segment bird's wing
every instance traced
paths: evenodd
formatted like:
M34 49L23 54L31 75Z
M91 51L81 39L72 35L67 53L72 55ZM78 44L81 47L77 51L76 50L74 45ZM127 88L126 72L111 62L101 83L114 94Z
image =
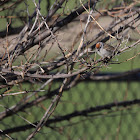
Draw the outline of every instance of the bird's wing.
M105 47L107 51L111 52L116 51L114 47L108 44L105 44Z

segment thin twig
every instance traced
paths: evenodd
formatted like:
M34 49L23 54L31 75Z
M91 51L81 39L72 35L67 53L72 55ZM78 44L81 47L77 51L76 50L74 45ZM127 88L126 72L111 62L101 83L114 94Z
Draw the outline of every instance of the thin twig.
M54 105L59 98L58 94L52 101L50 105L44 115L40 121L37 125L35 130L28 136L26 140L29 140L34 137L37 132L40 131L40 130L44 125L50 116L53 112L54 111L53 108Z

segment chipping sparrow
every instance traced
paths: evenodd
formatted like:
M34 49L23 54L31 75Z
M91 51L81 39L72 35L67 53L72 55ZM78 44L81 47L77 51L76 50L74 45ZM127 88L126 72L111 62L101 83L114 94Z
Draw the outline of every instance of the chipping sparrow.
M112 46L109 45L101 42L98 42L96 45L96 50L99 55L103 58L107 58L105 57L110 58L114 53L115 52L118 50Z

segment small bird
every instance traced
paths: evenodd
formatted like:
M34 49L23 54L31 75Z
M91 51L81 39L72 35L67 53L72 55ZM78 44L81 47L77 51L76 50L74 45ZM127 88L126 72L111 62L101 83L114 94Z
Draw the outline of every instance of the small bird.
M116 53L117 49L110 45L100 42L99 41L96 45L96 50L99 55L103 58L110 58L114 53L115 51Z

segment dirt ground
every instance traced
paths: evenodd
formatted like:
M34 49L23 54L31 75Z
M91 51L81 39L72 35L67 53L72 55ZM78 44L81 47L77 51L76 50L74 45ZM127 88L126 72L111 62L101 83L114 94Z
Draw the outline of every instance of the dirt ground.
M83 15L85 16L81 16L80 19L81 20L83 21L78 21L80 20L78 19L77 19L73 22L62 28L62 29L55 33L56 37L57 36L60 43L64 48L69 48L69 46L72 46L75 40L76 41L79 37L80 39L80 36L84 29L86 21L87 16ZM4 38L0 38L0 46L1 54L10 44L15 42L18 36L18 34L16 35L10 35ZM98 26L94 23L93 22L89 25L88 30L87 39L91 39L99 30ZM105 28L106 28L107 25L111 22L111 18L103 18L99 20L100 25Z
M81 37L82 34L84 29L87 17L87 15L81 15L80 17L73 22L64 27L55 33L61 46L64 50L69 51L75 46L77 47L79 45ZM4 52L8 50L10 45L16 43L16 42L18 35L18 34L16 35L8 36L5 38L0 38L0 54L4 54ZM87 32L85 39L86 40L91 40L97 33L101 31L101 30L97 25L95 22L91 22L88 27ZM105 29L107 28L110 23L111 23L113 19L109 17L103 17L98 20L98 21L101 26ZM56 44L57 43L52 42L48 42L46 45L45 49L44 47L44 52L50 48L51 46L51 51L58 53L59 49ZM32 53L33 49L37 49L37 46L30 50Z

